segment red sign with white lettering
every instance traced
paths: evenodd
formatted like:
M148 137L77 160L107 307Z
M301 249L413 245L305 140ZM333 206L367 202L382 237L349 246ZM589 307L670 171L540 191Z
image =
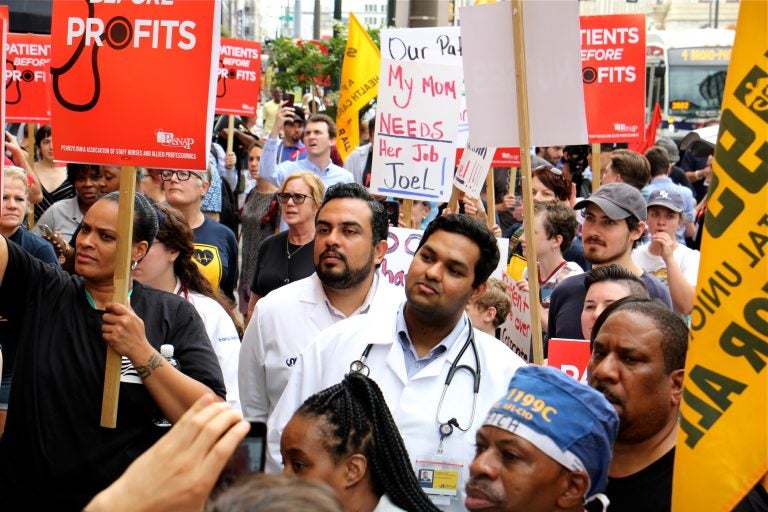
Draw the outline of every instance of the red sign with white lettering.
M261 43L227 38L221 38L221 45L217 80L216 113L250 116L256 115L256 107L259 92L261 64Z
M629 142L641 140L644 136L645 94L645 16L641 14L622 15L580 16L582 73L589 140L590 143Z
M5 98L6 108L6 120L10 122L47 122L50 118L50 60L51 44L49 35L25 34L9 33L6 45L5 74L6 94Z
M590 358L590 345L589 340L561 339L549 339L547 366L553 367L562 371L577 380L583 383L587 383L586 369Z

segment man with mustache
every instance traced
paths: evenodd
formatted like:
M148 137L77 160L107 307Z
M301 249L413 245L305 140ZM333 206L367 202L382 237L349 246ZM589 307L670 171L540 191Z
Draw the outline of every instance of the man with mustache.
M387 214L382 204L375 200L365 188L357 184L345 183L329 187L315 218L314 265L316 271L313 275L278 288L259 300L243 338L239 364L239 388L244 417L265 422L281 396L299 354L314 336L322 330L348 317L396 307L402 299L402 289L389 283L377 270L387 251L388 227Z
M405 282L406 302L396 303L389 312L354 317L338 323L319 334L301 354L283 394L268 422L268 471L280 470L280 438L284 427L300 404L309 396L339 382L349 371L359 371L370 376L380 387L404 442L417 475L430 470L436 478L420 485L436 505L445 510L464 510L463 490L474 453L475 433L482 424L484 414L507 386L516 369L524 365L524 361L500 341L472 326L465 311L466 305L484 293L487 279L500 262L497 241L485 225L465 215L454 214L439 217L432 221L424 232L409 267ZM323 239L322 213L318 218L318 241Z
M466 508L472 511L495 512L582 512L586 501L603 498L600 494L606 487L613 443L619 427L619 419L613 407L601 394L551 367L529 366L518 370L510 382L508 392L491 409L476 436L476 455L470 467L470 478L466 486Z
M608 474L608 485L605 492L610 501L609 511L630 512L666 512L671 511L673 466L677 436L679 411L683 393L684 371L688 342L688 329L682 319L659 302L637 297L626 297L611 304L599 317L592 330L591 357L587 367L589 385L601 392L617 411L619 419L619 429ZM733 510L737 512L768 511L768 492L758 483Z
M632 250L645 231L647 210L646 203L639 190L625 183L611 183L600 187L588 198L575 203L574 208L584 210L583 216L582 235L585 259L595 268L611 264L618 264L628 269L643 280L651 298L660 298L671 310L672 306L669 292L665 285L634 263L631 256ZM548 338L583 339L580 319L586 293L584 285L585 273L565 279L555 288L550 299Z

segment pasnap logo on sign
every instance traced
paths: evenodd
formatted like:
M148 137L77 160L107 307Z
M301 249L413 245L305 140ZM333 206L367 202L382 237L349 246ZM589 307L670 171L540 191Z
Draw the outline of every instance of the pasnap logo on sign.
M177 137L171 132L166 132L162 130L156 130L156 142L164 146L179 147L189 150L194 143L194 138L190 137Z
M637 125L629 125L622 123L615 123L614 125L614 129L619 132L630 132L635 133L639 130Z

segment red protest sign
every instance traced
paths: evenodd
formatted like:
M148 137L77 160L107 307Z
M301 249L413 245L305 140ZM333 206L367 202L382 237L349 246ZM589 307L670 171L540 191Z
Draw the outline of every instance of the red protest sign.
M561 339L554 338L549 340L547 366L553 367L562 371L577 380L585 384L587 383L586 369L590 358L590 347L589 340Z
M221 42L217 80L216 103L216 113L250 116L256 115L256 106L259 92L261 65L261 43L227 38L222 38Z
M52 16L52 49L51 68L53 97L51 103L52 124L55 128L54 153L57 160L105 164L201 170L207 167L212 125L216 74L211 72L218 64L220 0L163 0L158 2L91 3L87 2L54 2Z
M645 16L641 14L624 15L580 16L582 73L589 139L589 143L628 142L644 138L645 90Z
M509 168L514 167L519 168L521 164L520 159L520 150L516 147L505 147L503 148L496 148L491 165L494 167ZM456 148L456 161L460 162L465 148Z
M9 33L6 45L5 74L6 94L5 98L6 110L6 120L10 122L47 122L50 118L50 74L51 40L50 35L23 34Z

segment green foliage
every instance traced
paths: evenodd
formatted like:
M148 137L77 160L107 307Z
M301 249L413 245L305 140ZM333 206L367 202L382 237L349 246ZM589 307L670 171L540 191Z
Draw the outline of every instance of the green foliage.
M270 66L274 69L273 85L283 90L289 90L299 87L304 89L316 84L322 84L326 77L330 78L331 90L338 89L347 37L347 25L337 22L334 27L334 37L327 41L321 41L317 44L324 46L328 51L326 56L315 44L306 41L299 43L290 38L282 37L274 40L270 46L271 53ZM380 47L380 28L367 28L368 32L375 44Z

